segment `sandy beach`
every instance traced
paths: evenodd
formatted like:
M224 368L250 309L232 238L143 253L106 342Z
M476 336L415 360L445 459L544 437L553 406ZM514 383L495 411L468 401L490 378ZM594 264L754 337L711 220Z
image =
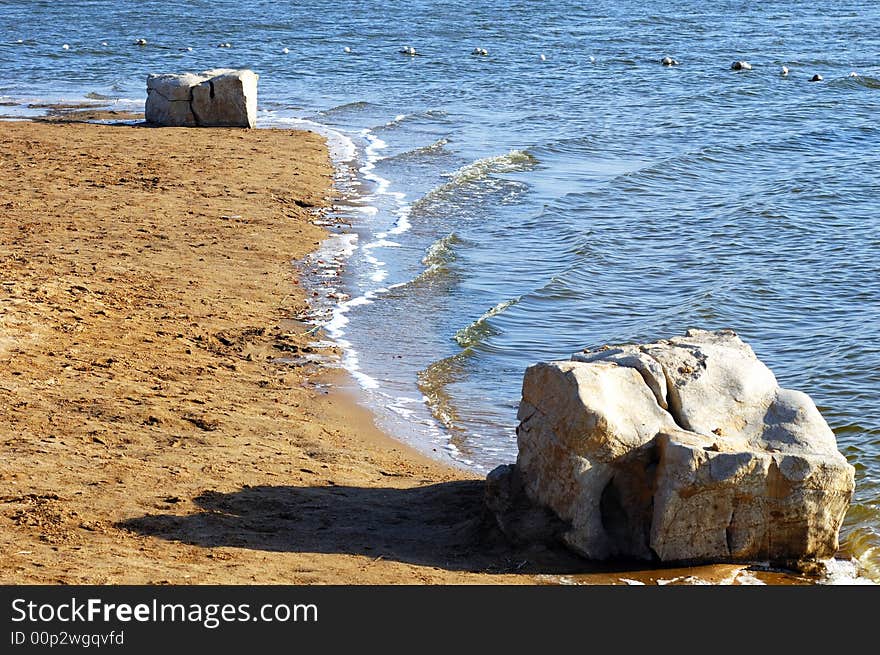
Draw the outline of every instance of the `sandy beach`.
M370 414L333 386L340 372L320 362L336 352L315 352L302 317L308 301L295 264L318 246L326 233L313 223L333 201L332 170L324 140L312 132L280 130L183 129L67 123L7 122L2 127L0 211L0 420L3 456L0 460L0 584L203 584L621 583L621 577L648 582L696 574L708 581L730 580L743 566L659 571L586 571L584 562L560 552L519 551L501 541L482 515L483 481L475 474L434 461L378 431ZM797 581L796 577L762 573L763 581Z

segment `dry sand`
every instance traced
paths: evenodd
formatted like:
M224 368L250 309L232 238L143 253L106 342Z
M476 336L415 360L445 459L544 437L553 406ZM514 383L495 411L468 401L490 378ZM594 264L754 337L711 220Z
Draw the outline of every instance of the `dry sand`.
M309 132L279 130L185 129L62 123L0 122L0 577L0 583L194 584L565 583L621 583L620 576L645 582L694 575L711 580L731 579L742 567L720 566L681 570L584 573L584 563L560 552L515 550L501 541L482 516L482 482L473 474L429 459L378 432L369 413L332 386L334 373L313 358L315 354L300 317L308 306L294 263L313 251L325 234L313 221L332 200L332 171L323 139ZM768 582L795 580L790 576L759 575Z

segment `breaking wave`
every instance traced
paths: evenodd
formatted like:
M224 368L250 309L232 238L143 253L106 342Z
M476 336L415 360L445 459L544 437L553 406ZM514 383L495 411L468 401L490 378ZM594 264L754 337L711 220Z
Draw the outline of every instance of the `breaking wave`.
M496 316L520 301L521 297L517 297L499 303L490 309L473 322L464 328L458 330L454 336L454 340L463 348L467 349L477 345L482 342L487 338L498 333L497 329L493 327L489 321L492 317Z
M364 101L356 101L352 102L346 103L318 112L317 115L325 118L331 116L352 112L359 112L372 107L371 103Z
M426 253L422 260L422 264L426 265L426 270L435 270L447 267L445 266L454 261L456 257L454 247L464 242L454 233L450 233L434 242L426 251Z
M446 153L445 146L450 142L445 138L440 138L432 143L421 147L399 153L386 158L386 161L406 161L412 159L424 158L427 156L441 155Z
M449 180L443 184L434 188L413 205L415 207L422 206L436 200L440 200L462 188L478 184L490 179L495 175L532 170L539 163L535 156L524 150L513 150L505 154L476 160L447 175Z

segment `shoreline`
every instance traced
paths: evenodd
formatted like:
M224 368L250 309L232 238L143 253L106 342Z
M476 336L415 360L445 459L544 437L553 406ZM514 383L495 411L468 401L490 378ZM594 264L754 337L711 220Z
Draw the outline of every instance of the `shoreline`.
M15 122L4 129L3 169L15 172L18 185L0 190L0 205L8 218L0 226L0 393L5 457L0 465L1 581L6 584L464 584L626 584L704 580L795 584L813 581L782 573L748 571L741 564L657 570L591 565L562 552L534 552L500 543L482 517L482 478L439 462L379 431L370 412L338 389L338 372L316 362L305 325L296 319L307 299L292 265L320 245L327 231L315 225L315 212L330 205L332 174L323 138L298 130L191 130L104 125Z
M308 556L339 561L306 568L324 573L315 579L300 566L248 567L247 575L216 574L188 560L186 575L179 571L181 551L203 550L208 562L260 559L261 548L235 549L237 528L215 541L203 534L199 503L220 494L233 496L259 487L273 504L298 504L289 497L294 489L319 489L320 520L329 520L338 487L362 488L385 478L444 480L450 472L376 430L366 412L338 393L324 395L328 369L312 361L313 349L297 316L306 303L291 265L319 245L326 232L313 224L315 211L328 206L332 172L322 138L303 131L169 130L123 126L21 122L5 126L5 169L17 171L21 184L0 197L8 217L3 229L2 375L6 456L0 468L0 511L12 529L3 532L0 577L6 583L360 582L363 554ZM382 581L405 581L410 575L384 573ZM136 555L144 549L154 551L151 558ZM259 153L245 159L243 148Z

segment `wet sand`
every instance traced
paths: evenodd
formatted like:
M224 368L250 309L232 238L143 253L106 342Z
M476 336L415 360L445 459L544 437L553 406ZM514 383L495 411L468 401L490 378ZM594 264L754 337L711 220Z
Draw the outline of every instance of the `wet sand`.
M332 202L332 171L324 141L310 132L281 130L185 129L74 123L6 122L0 129L0 444L0 583L197 584L625 583L622 577L647 583L695 575L710 581L746 581L753 575L734 565L658 571L593 570L566 553L516 549L503 542L482 514L482 481L474 474L429 459L377 430L369 413L335 388L332 349L316 353L306 332L307 298L295 263L317 247L326 233L314 222ZM758 573L765 582L799 582L794 576Z

